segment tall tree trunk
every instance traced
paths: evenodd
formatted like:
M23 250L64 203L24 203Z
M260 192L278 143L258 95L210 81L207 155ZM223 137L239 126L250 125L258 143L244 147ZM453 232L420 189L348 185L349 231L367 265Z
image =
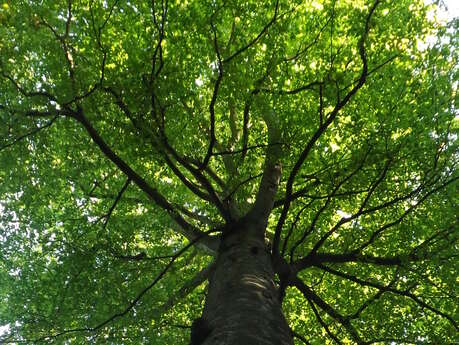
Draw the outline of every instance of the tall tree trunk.
M278 290L274 281L274 275L270 255L265 246L264 239L264 230L265 222L261 225L250 222L243 222L235 225L225 233L222 240L217 259L215 272L210 279L209 289L202 317L194 322L192 330L192 345L293 345L289 327L283 315Z

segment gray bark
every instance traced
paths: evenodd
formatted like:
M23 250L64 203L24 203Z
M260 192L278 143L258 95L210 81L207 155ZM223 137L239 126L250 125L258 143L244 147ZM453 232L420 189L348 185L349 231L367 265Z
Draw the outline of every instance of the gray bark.
M220 249L216 261L216 269L210 279L209 289L202 317L199 321L201 329L195 330L202 332L201 336L195 334L194 339L201 342L192 345L293 345L290 329L283 315L277 286L274 281L274 272L272 266L270 253L266 250L263 235L265 229L260 229L261 225L244 222L227 231L222 240Z
M278 159L281 155L280 136L274 111L268 109L264 115L269 137L269 145L266 154L264 171L255 202L247 214L239 220L228 223L222 234L214 271L209 280L209 289L202 317L194 321L191 333L191 345L294 345L290 329L282 312L280 291L274 280L273 260L265 245L265 235L268 218L271 213L281 174L281 165Z

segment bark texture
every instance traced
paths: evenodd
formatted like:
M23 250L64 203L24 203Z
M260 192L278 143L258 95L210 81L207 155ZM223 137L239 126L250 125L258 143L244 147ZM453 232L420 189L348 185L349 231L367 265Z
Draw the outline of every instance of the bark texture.
M289 327L283 315L277 287L274 281L274 274L270 254L266 249L263 236L264 232L264 224L258 225L247 222L238 225L228 231L223 237L216 262L216 268L210 280L209 291L202 317L199 321L200 331L203 336L195 335L194 339L201 341L192 345L293 345Z

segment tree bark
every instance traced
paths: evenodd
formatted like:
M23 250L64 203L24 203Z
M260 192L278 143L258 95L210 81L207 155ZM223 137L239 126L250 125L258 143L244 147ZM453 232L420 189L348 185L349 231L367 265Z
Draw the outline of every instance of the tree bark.
M216 261L216 268L210 279L209 289L202 317L194 322L192 329L192 345L293 345L290 329L283 314L278 289L274 281L274 273L271 261L271 256L266 248L264 240L264 230L265 222L254 223L250 221L238 222L224 233Z

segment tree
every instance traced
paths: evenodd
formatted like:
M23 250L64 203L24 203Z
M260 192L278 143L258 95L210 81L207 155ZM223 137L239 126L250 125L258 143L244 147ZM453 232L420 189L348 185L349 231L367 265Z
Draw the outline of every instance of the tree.
M2 343L91 344L187 344L207 344L443 344L457 342L457 189L458 135L457 94L458 58L457 21L441 24L432 14L436 6L413 0L337 1L214 1L49 0L43 1L4 1L0 14L0 120L1 302Z

